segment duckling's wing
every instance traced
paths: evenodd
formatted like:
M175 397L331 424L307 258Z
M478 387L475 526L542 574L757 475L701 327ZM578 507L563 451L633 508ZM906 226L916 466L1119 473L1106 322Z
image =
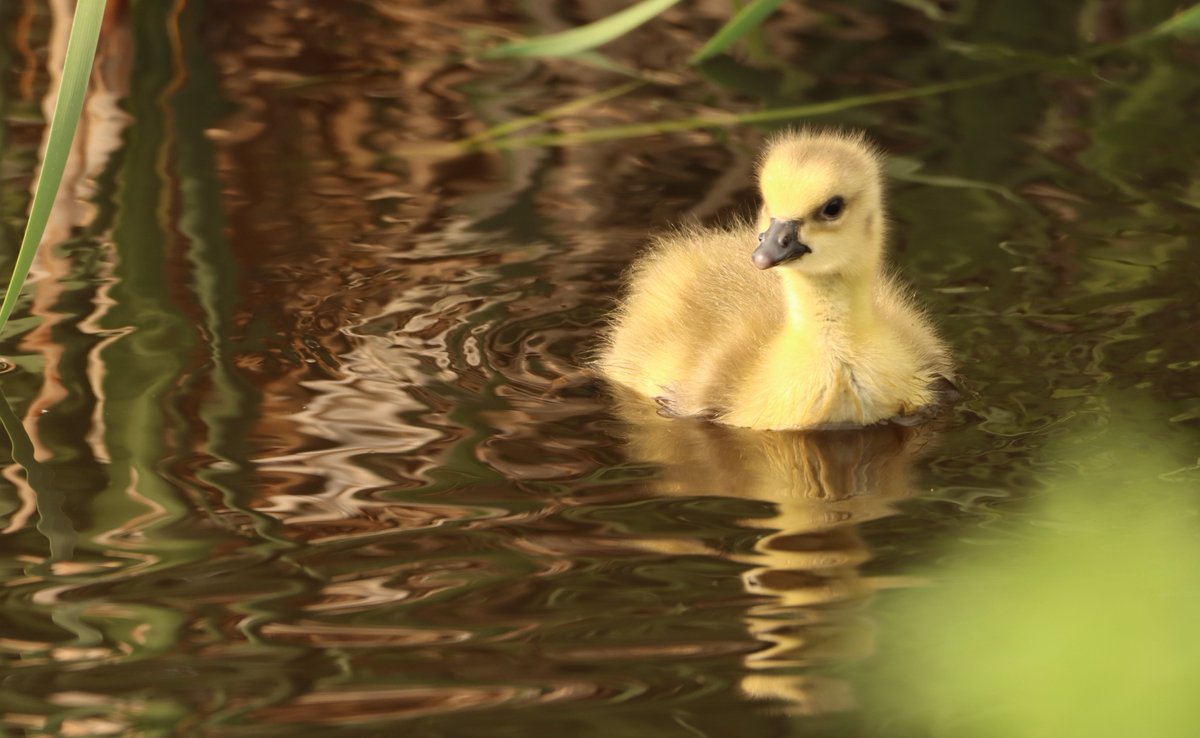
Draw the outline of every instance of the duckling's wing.
M730 389L747 371L746 363L756 355L772 325L777 327L782 303L777 281L755 269L749 258L755 243L754 228L744 225L730 229L687 229L662 237L632 266L626 296L616 311L597 364L608 378L657 400L660 406L672 414L686 416L715 416L728 406Z
M931 380L936 377L948 378L952 373L952 365L946 345L940 338L926 311L916 300L910 287L890 274L882 274L877 284L876 295L877 308L893 328L921 358L920 362L929 372Z

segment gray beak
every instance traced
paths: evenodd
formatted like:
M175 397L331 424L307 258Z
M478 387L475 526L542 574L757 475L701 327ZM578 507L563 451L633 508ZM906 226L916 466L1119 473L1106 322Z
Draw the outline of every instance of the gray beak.
M753 264L760 269L767 269L798 258L812 252L810 248L800 241L798 232L801 221L797 220L787 221L772 219L766 231L760 235L760 244L752 255Z

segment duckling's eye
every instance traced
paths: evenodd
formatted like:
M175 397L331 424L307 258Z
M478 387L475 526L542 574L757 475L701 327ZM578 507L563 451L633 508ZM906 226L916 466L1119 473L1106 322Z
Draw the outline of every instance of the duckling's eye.
M844 198L840 196L835 196L826 202L818 212L818 216L822 219L828 221L836 220L844 212L845 206Z

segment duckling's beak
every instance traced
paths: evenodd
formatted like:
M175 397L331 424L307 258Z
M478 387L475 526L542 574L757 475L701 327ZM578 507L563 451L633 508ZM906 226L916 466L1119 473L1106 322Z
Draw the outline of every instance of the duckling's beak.
M752 255L753 264L760 269L767 269L798 258L812 252L810 248L800 241L799 228L801 220L779 220L772 218L766 231L760 235L760 244Z

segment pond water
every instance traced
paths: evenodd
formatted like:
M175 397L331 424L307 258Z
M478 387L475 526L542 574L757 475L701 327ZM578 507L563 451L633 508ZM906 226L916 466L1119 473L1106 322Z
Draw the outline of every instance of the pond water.
M604 50L607 60L644 71L649 81L515 134L588 136L613 126L773 108L998 75L953 91L851 108L805 121L862 127L891 154L892 258L953 344L965 397L935 428L814 435L756 434L660 417L607 391L580 368L620 287L621 272L651 234L683 220L716 223L753 210L753 162L768 126L745 125L589 142L529 140L457 153L442 146L629 82L597 61L479 60L471 51L519 34L560 30L613 13L623 3L349 2L219 0L121 4L114 4L76 153L32 283L2 341L9 458L1 483L0 725L11 735L662 736L894 735L873 716L866 682L890 635L875 613L892 591L933 585L954 544L988 534L1019 536L1041 524L1030 503L1053 492L1050 477L1082 468L1057 450L1101 448L1114 422L1130 430L1129 455L1158 450L1193 483L1200 415L1200 178L1200 49L1179 37L1124 43L1172 15L1176 1L788 3L743 50L693 71L685 61L730 13L726 2L683 4ZM12 268L43 132L41 110L66 26L61 4L31 0L0 8L0 268Z

